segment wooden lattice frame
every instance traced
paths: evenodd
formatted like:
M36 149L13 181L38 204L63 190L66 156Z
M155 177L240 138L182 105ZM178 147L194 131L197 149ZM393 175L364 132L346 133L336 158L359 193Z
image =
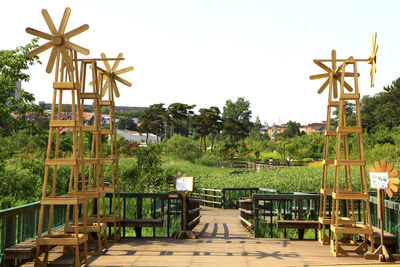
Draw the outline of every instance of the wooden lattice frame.
M80 81L77 58L77 51L87 55L90 51L70 42L70 38L88 29L87 24L64 34L71 10L66 8L58 30L55 27L47 11L43 9L42 14L50 30L51 35L28 27L27 32L50 41L27 54L32 57L52 47L46 70L50 74L55 66L55 77L53 85L53 91L52 112L49 125L49 139L45 163L45 171L38 231L38 236L36 240L35 266L47 266L49 257L49 247L55 245L64 245L64 253L75 253L75 266L87 265L87 221L86 217L87 209L85 196L79 192L79 182L85 182L84 165L82 121L82 114L80 106ZM51 233L54 209L54 205L71 205L73 209L73 221L74 225L79 225L79 204L83 209L83 228L80 232L78 226L73 233L65 233L61 235L55 235ZM70 193L66 196L56 196L57 170L59 165L65 165L71 167ZM73 132L73 143L72 154L67 158L60 158L60 136L67 129ZM71 115L68 119L63 117L63 91L71 91L72 106ZM48 221L48 235L42 235L45 206L50 206ZM50 171L53 175L51 193L47 196L47 187ZM45 247L44 257L40 258L41 245ZM53 144L53 132L56 136L55 144ZM80 251L79 245L83 245L83 252ZM86 191L83 186L82 192Z

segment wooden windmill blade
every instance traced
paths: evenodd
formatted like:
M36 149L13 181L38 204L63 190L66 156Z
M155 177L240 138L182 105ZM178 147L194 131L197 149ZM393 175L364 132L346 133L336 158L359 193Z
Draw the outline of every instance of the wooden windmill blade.
M332 70L324 64L321 62L317 60L314 60L314 63L319 66L323 69L328 72L332 72Z
M111 70L111 68L107 59L106 55L103 53L101 53L101 57L103 60L103 62L105 66L107 71L110 72Z
M115 96L118 97L120 96L119 91L117 85L115 81L115 79L111 79L111 83L113 91Z
M58 33L58 32L54 25L54 24L47 10L46 9L42 9L42 12L41 12L49 29L50 29L50 31L55 37ZM65 11L67 11L68 7L67 7ZM65 16L67 12L65 12L64 15Z
M107 90L107 89L112 90L112 91L116 97L119 97L120 95L116 81L117 81L129 87L133 86L130 82L118 76L120 74L122 74L133 70L135 68L131 67L127 67L119 70L117 70L117 68L121 60L123 60L123 54L119 53L112 67L112 69L105 54L106 53L101 53L101 57L107 70L103 70L104 73L105 71L106 77L106 81L103 87L102 86L101 93L101 94L103 98L105 94Z
M58 31L56 28L47 10L43 8L42 13L43 17L49 29L51 34L47 34L47 33L30 28L26 28L26 32L35 36L45 39L50 41L43 45L29 52L27 56L31 57L35 56L51 48L52 48L46 69L46 72L51 73L54 67L55 61L58 55L61 54L63 61L68 69L72 72L74 69L73 62L66 49L73 50L86 55L89 54L89 50L84 48L69 41L70 38L77 35L82 32L87 30L90 27L86 24L81 26L65 34L64 34L70 15L71 9L67 7L65 10L59 26Z
M120 70L113 72L118 75L119 74L121 74L134 70L134 67L130 66L132 67L128 67L123 69L121 69Z
M115 72L120 62L123 57L123 54L121 53L119 53L117 58L118 58L114 63L114 64L111 70L113 72Z
M376 31L375 33L372 37L372 49L370 57L368 58L368 62L371 66L370 74L371 78L371 85L369 86L373 87L374 85L374 75L376 72L376 57L378 49L378 45L376 43L377 35Z
M70 31L65 34L64 33L64 37L65 39L69 39L89 29L89 25L87 24L85 24L75 29Z
M120 82L129 87L133 86L132 85L131 83L124 79L116 75L115 76L115 80L119 81Z
M329 84L330 80L330 78L328 78L320 88L319 87L318 94L321 94Z
M47 40L52 40L53 38L53 36L51 35L38 30L33 29L29 27L27 29L26 27L26 32L28 33Z
M71 10L71 9L67 7L64 12L64 14L60 23L59 30L58 29L58 34L60 35L64 34L69 18Z
M322 74L312 75L310 76L310 80L313 80L323 78L327 78L329 77L329 73L324 73Z

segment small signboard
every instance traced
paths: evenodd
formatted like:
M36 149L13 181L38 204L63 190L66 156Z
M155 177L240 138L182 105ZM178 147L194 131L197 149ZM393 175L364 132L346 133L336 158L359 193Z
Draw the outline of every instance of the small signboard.
M176 180L176 190L179 191L186 191L190 192L193 191L194 178L192 177L177 177Z
M389 180L387 172L370 172L370 185L372 189L387 189L388 187L388 180Z

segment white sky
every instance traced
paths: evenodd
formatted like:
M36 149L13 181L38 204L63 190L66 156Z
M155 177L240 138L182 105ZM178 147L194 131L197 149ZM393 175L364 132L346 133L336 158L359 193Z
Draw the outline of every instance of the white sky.
M116 101L116 105L135 106L146 106L157 103L169 104L175 102L196 104L198 108L214 106L223 107L226 100L244 96L250 102L254 120L257 114L263 123L282 123L292 120L303 123L325 120L326 113L327 91L318 96L317 91L324 80L309 81L309 75L323 73L311 60L318 58L329 58L332 49L336 49L338 57L368 58L372 47L371 36L377 30L379 47L374 89L369 88L369 64L359 64L361 95L374 94L399 77L400 41L399 19L400 1L389 1L345 0L341 1L307 0L256 1L252 0L194 0L88 1L42 0L28 1L15 0L2 2L0 20L1 30L0 49L9 49L28 43L33 36L25 32L26 26L49 33L41 12L41 8L47 8L57 29L66 6L70 6L72 10L66 32L84 24L89 24L89 30L70 40L90 50L89 58L98 57L102 51L109 57L116 57L119 52L123 52L126 59L118 68L134 65L135 70L120 76L133 83L132 87L119 86L121 97ZM30 69L31 81L22 87L35 95L37 101L51 102L53 74L47 74L45 70L50 50L39 55L43 64Z

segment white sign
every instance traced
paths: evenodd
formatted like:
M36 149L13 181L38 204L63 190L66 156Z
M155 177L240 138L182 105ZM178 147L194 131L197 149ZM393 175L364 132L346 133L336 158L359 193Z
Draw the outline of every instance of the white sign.
M387 189L388 187L388 180L389 180L387 172L370 172L370 185L372 189Z
M193 191L193 187L194 179L193 177L177 177L176 180L176 190L179 191Z

